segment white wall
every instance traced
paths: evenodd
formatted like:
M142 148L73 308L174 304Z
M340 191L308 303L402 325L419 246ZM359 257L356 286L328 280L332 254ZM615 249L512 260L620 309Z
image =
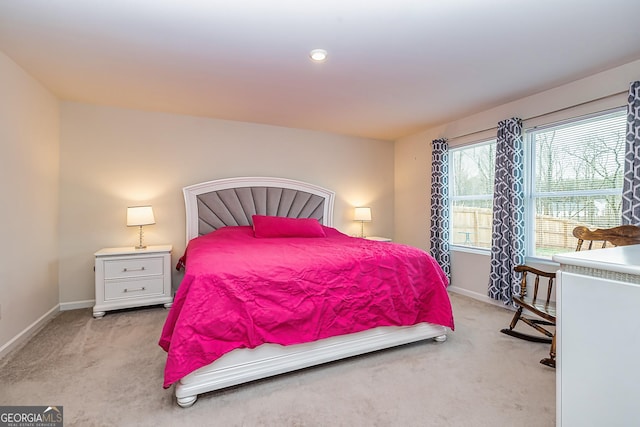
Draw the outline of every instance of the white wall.
M2 208L0 212L0 336L0 355L19 344L19 334L37 324L39 319L51 315L56 311L59 300L58 277L58 233L57 228L58 208L59 110L58 102L53 95L4 54L0 52L0 140L1 147L0 164L0 187L2 191Z
M619 67L525 98L406 137L395 142L395 240L428 250L429 242L431 151L431 140L442 137L448 138L450 147L460 146L471 142L489 138L495 138L498 121L512 117L523 118L525 129L538 125L620 106L626 105L626 95L631 81L640 79L640 61L635 61ZM489 255L466 252L455 252L452 256L452 283L453 289L484 300L488 284L489 264Z
M60 251L60 291L63 308L72 308L78 304L90 305L94 298L93 253L103 247L132 246L137 242L137 228L125 227L126 206L144 203L152 204L157 224L144 228L145 242L149 244L173 244L173 262L183 253L185 242L185 219L182 187L199 182L234 176L278 176L310 182L336 191L334 226L347 234L359 234L359 225L352 220L354 206L372 206L373 221L365 225L367 234L393 237L394 213L393 159L395 146L390 142L286 128L171 114L138 111L68 102L62 102L61 108ZM181 275L174 273L174 289Z

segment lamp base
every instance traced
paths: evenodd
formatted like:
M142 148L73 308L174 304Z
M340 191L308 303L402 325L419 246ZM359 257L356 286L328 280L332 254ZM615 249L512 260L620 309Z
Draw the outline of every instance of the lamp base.
M139 244L136 246L135 247L136 250L146 249L147 246L143 244L143 227L141 226L139 226Z

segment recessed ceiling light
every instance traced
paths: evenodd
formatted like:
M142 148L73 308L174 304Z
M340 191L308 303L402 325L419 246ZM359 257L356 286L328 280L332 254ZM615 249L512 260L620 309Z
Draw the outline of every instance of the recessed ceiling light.
M315 62L323 62L326 60L327 56L327 51L323 49L315 49L310 52L310 58Z

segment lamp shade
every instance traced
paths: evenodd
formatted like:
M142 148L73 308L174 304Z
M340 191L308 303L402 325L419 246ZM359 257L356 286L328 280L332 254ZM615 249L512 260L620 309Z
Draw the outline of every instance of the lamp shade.
M372 218L371 213L371 208L367 207L356 207L355 209L354 216L354 220L357 221L371 221Z
M139 226L155 224L155 220L152 208L151 206L136 206L132 207L127 207L127 226Z

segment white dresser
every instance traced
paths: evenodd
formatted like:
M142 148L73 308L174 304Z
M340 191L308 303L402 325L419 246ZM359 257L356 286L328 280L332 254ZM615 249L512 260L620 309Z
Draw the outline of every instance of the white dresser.
M609 426L621 426L640 425L640 366L640 245L627 246L557 255L552 258L559 263L557 297L558 316L557 321L557 370L556 375L557 425L566 427Z
M173 301L171 286L171 245L161 245L159 246L149 246L145 249L136 249L132 247L110 248L104 248L95 253L95 283L96 303L93 309L93 316L97 318L104 316L106 311L111 310L160 304L170 308Z

